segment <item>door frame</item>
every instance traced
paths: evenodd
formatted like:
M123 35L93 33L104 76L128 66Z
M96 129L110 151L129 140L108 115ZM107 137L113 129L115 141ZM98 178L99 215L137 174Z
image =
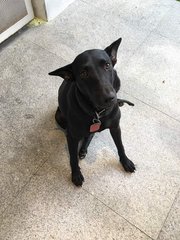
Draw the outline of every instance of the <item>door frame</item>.
M0 34L0 43L2 42L10 36L20 29L26 24L34 18L34 14L32 6L31 0L24 0L26 7L27 11L27 15L23 18L10 27L6 30Z

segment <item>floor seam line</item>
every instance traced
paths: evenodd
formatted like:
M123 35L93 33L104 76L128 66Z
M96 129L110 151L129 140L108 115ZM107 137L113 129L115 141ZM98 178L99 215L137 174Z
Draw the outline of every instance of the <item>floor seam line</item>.
M56 56L57 57L62 59L66 62L68 61L66 60L62 57L53 52L46 48L42 46L35 42L34 42L31 40L24 38L24 40L33 44L48 52Z
M159 32L155 32L156 35L161 36L161 37L171 41L174 40L166 36ZM175 42L175 44L179 45L180 43L180 42Z
M130 96L144 104L148 106L161 113L172 119L177 122L180 123L180 121L177 119L169 115L163 111L153 106L146 102L145 102L142 100L138 98L133 95L128 93L128 92L122 90L121 92L122 92Z
M31 174L31 175L27 181L21 188L22 189L19 189L15 195L5 208L0 215L1 216L5 215L4 214L6 215L6 212L8 209L12 204L24 190L28 185L31 181L31 180L44 165L48 160L48 159L46 160L38 166L34 172L34 173ZM1 226L1 222L0 224Z
M141 46L141 45L145 44L144 43L154 30L157 29L157 28L161 23L165 17L171 9L171 8L168 7L167 11L163 17L162 15L162 18L158 21L157 25L152 28L154 29L152 29L148 32L146 36L142 42L138 44L137 48L134 50L131 56L132 57ZM97 9L98 9L104 12L109 12L105 10L104 10L99 7L97 7L93 4L86 2L88 1L80 0L82 2L88 5L90 5ZM122 21L123 20L125 24L129 24L128 20L126 18L122 17ZM138 29L135 25L134 27L137 31L141 31L141 29Z
M164 221L163 222L162 226L156 239L157 240L158 240L159 237L166 222L168 218L173 207L175 203L177 198L180 191L180 188L177 192L176 196L175 197L169 210Z
M154 29L152 29L151 31L150 29L150 33L149 31L146 36L142 42L137 45L137 48L132 51L132 55L130 55L130 57L135 56L133 55L137 52L135 51L138 50L144 42ZM97 9L102 11L103 12L107 12L107 11L102 9L99 7L97 7L93 4L87 2L83 0L79 0L82 2L86 4L86 5L90 5ZM127 25L129 22L125 19L127 18L123 18L122 16L122 20L125 22L122 24ZM134 28L138 31L140 31L140 29L138 29L138 28L134 26ZM114 27L115 29L118 27ZM110 24L112 25L111 22Z
M156 108L149 104L130 94L126 93L128 92L122 91L123 92L131 96L145 104L158 111L172 119L178 122L179 124L180 122L180 121L172 117L166 113L162 111L157 108ZM58 57L59 58L63 59L65 62L66 60L61 57L55 53L52 52L36 43L30 40L26 40L25 38L26 41L31 42L31 43L36 45L44 50L45 50L54 55ZM136 51L141 47L141 44L142 46L150 34L154 31L154 29L151 31L150 32L142 42L133 52L131 56L131 57L135 55Z
M133 52L131 56L132 58L135 54L141 47L146 41L149 36L154 32L155 32L155 31L161 23L170 10L169 8L166 13L160 20L156 26L152 29L150 31L146 36L144 39L137 47ZM128 23L128 21L125 22ZM138 30L138 28L135 29Z
M86 189L82 187L84 191L85 191L92 196L101 203L117 215L122 218L132 226L139 230L139 231L148 237L152 240L156 240L155 239L151 237L146 233L138 227L132 223L127 219L117 212L112 208L105 203L96 196L94 195Z

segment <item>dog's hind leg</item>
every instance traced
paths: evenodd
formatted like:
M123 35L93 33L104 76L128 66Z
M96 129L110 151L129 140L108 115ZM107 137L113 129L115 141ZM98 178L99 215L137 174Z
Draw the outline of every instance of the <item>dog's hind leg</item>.
M87 149L94 135L94 133L91 133L89 136L84 138L82 144L82 145L79 152L79 157L80 159L84 159L87 153Z
M55 119L61 129L61 130L66 131L67 125L66 120L63 115L58 106L55 116Z

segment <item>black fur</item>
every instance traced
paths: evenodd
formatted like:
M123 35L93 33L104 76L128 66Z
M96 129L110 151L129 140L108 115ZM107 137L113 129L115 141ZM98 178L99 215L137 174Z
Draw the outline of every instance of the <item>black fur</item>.
M101 122L100 128L96 131L101 131L108 128L117 148L120 160L126 172L135 172L135 167L132 161L128 159L125 153L121 138L121 132L119 124L120 118L120 111L119 106L122 106L125 102L130 105L134 105L131 102L117 98L116 94L120 88L120 80L114 67L117 61L117 51L122 39L120 38L109 46L104 50L95 49L86 51L77 56L72 63L64 67L58 69L48 74L62 77L64 80L59 90L59 98L58 96L59 105L55 116L56 120L60 127L66 131L68 145L70 156L70 162L72 173L72 182L77 186L82 186L84 179L77 161L85 157L88 150L87 149L95 133L96 132L90 132L90 126L99 119ZM78 148L80 140L82 140L82 144L80 149L78 152Z

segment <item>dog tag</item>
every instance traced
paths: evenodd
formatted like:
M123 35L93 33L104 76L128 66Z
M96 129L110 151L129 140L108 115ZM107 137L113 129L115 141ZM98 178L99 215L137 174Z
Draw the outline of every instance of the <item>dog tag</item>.
M93 122L94 122L90 127L90 132L95 132L99 130L101 125L101 121L96 119L94 119Z

